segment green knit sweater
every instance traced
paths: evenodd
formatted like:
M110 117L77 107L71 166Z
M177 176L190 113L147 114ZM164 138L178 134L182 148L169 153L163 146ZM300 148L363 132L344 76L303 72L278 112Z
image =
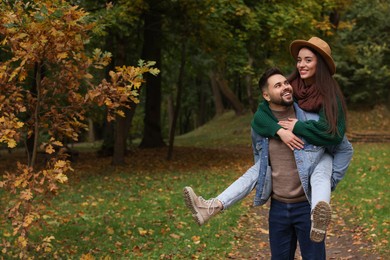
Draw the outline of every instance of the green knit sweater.
M339 134L334 135L327 132L328 128L328 124L323 110L319 111L319 120L297 121L293 129L293 133L306 139L310 143L316 145L322 146L327 145L334 145L339 144L342 140L345 133L345 118L343 114L341 106L339 106L339 115L337 129L338 127ZM259 104L257 112L254 115L252 120L251 125L255 132L262 136L267 137L273 137L277 136L276 132L282 127L278 125L278 121L273 114L269 106L268 102L264 100Z

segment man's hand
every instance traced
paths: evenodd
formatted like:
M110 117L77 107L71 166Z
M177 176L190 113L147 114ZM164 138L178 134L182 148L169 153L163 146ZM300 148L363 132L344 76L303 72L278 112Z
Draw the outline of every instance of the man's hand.
M288 130L292 132L294 128L295 124L298 120L294 118L288 118L287 120L279 121L278 124L283 127L283 128Z
M298 149L302 149L304 144L304 142L294 134L290 131L282 128L278 130L277 133L281 139L291 150Z

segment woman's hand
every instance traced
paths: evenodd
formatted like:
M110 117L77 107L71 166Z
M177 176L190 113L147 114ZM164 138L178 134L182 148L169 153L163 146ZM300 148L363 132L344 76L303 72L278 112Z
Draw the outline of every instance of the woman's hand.
M287 120L279 121L278 124L283 127L283 128L288 130L292 132L296 123L298 120L294 118L288 118Z
M282 128L278 130L277 133L281 139L291 150L298 149L302 149L304 144L304 142L294 134L290 131Z

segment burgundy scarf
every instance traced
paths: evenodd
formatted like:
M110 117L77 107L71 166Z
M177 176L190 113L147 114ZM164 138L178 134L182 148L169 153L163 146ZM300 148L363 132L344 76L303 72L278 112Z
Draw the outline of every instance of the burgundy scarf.
M291 83L296 101L298 102L299 107L306 111L318 113L322 107L322 100L323 100L319 90L315 84L309 85L310 86L305 86L304 82L299 78L295 78Z

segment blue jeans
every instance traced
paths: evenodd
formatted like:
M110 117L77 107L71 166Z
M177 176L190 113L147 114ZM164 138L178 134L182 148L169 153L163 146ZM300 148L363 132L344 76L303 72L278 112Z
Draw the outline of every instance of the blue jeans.
M277 260L294 259L297 244L297 240L299 242L302 258L307 260L322 259L320 260L326 259L325 242L315 243L310 240L310 234L311 222L310 218L311 208L309 202L289 203L283 203L273 199L271 201L271 206L269 214L269 235L272 259Z

